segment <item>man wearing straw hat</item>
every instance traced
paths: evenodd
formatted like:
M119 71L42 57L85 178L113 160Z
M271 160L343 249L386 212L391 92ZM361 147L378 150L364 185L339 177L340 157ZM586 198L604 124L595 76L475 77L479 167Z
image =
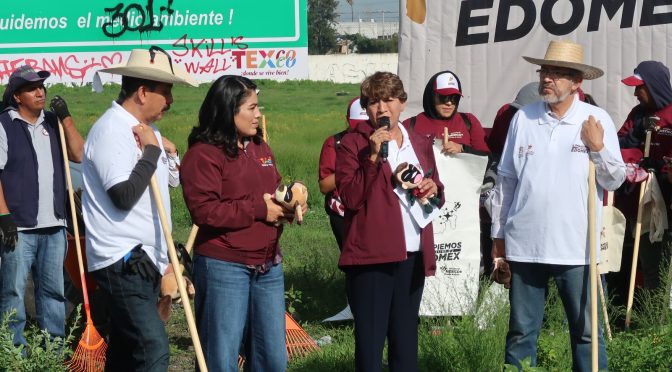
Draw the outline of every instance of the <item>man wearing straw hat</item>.
M543 100L522 107L513 117L498 169L498 180L492 204L493 218L493 258L497 267L509 263L511 275L509 330L506 339L505 362L519 367L522 360L530 357L532 366L536 366L536 344L542 323L548 280L553 277L564 305L569 327L574 371L589 371L591 367L591 320L589 286L588 212L587 207L589 160L595 163L597 186L596 208L602 207L603 189L614 190L625 180L625 167L621 158L615 127L610 117L604 110L580 101L577 93L584 79L595 79L604 74L601 70L583 63L582 45L566 41L551 41L543 59L523 57L528 62L539 65L539 94ZM606 349L599 329L599 370L607 369ZM601 226L601 214L597 215L596 226Z
M28 65L18 67L11 75L3 96L3 109L0 117L0 234L2 238L0 242L0 313L4 314L15 309L16 315L10 324L14 345L27 344L23 334L26 321L24 297L28 273L32 272L35 285L35 297L38 326L47 330L52 338L65 336L65 307L63 265L67 246L65 229L66 221L66 202L65 173L58 124L59 118L63 123L67 150L72 161L81 162L84 139L77 131L64 100L57 96L50 102L55 114L45 110L46 92L44 82L51 74L47 71L36 71Z
M147 50L132 50L128 62L98 71L122 75L119 97L92 127L84 147L83 177L84 183L83 211L86 229L88 269L109 298L111 319L108 351L106 361L106 370L121 371L165 371L168 366L169 352L167 334L156 308L161 276L168 264L167 249L157 210L148 187L152 175L156 174L163 202L170 217L170 211L168 159L161 143L161 135L153 123L161 119L173 101L171 91L174 83L198 85L189 75L172 61L169 55L157 46Z

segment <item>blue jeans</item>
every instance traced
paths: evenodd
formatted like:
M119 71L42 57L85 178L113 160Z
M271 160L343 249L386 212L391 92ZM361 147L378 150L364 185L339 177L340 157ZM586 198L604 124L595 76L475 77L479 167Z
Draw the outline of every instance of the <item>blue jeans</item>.
M157 302L161 277L158 270L154 270L148 278L142 278L139 274L130 272L127 268L122 258L111 265L91 273L94 278L107 298L109 305L110 322L109 345L107 352L105 371L167 371L169 364L169 345L164 323L160 318L157 309Z
M591 329L589 265L578 266L509 262L512 274L511 288L509 293L511 306L509 329L506 339L505 363L520 366L520 360L530 357L532 366L536 366L537 362L536 354L537 342L544 315L545 299L549 278L553 278L555 282L564 307L569 326L573 365L573 371L591 371ZM598 365L600 371L607 370L607 358L601 325L598 320Z
M281 263L273 266L265 273L258 273L242 264L233 263L202 256L197 254L194 258L193 274L196 293L195 302L196 322L207 366L210 371L238 371L237 362L240 346L245 334L246 340L246 365L252 371L261 371L270 372L286 370L287 358L285 339L285 325L284 276Z
M27 344L23 333L26 321L26 316L24 304L24 297L28 273L32 272L35 291L35 301L37 322L40 329L46 329L52 338L65 336L65 307L63 267L67 247L65 227L52 227L18 232L18 240L13 251L0 244L0 312L4 314L16 309L16 317L10 323L10 328L14 332L13 341L15 345Z

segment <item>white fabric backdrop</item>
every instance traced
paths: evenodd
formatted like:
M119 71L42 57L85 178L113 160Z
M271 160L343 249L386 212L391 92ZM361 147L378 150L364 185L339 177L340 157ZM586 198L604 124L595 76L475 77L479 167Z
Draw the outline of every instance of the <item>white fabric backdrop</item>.
M650 12L642 7L653 2L636 0L632 17L625 17L622 29L623 7L618 8L610 20L604 9L599 8L601 1L579 0L521 0L517 3L532 4L533 11L525 15L521 7L505 5L511 0L490 0L492 7L468 11L468 6L474 7L489 1L448 1L400 0L400 31L399 74L409 95L409 102L404 114L410 116L415 115L422 110L422 93L427 80L436 72L447 69L455 72L461 80L464 98L460 104L460 111L473 112L485 127L491 127L497 108L512 101L520 87L529 82L538 80L535 71L538 67L524 61L521 56L543 57L549 40L566 39L584 44L584 62L605 70L605 76L593 81L584 82L584 90L592 95L600 106L608 111L617 127L621 125L630 110L637 102L633 95L633 89L622 84L621 79L632 74L633 70L640 61L652 59L669 65L672 60L672 6L655 6ZM501 22L500 26L515 29L525 20L534 21L530 31L515 40L494 42L499 14L504 15L509 8L508 23ZM560 25L574 18L581 21L571 33L556 36L545 29L541 20L542 8L555 4L552 8L552 19ZM468 28L468 35L487 33L487 43L458 46L458 26L480 21L485 25ZM407 1L409 6L426 2L426 16L423 23L416 23L407 16ZM598 31L587 32L591 11L600 12ZM642 25L652 12L655 25ZM543 24L550 23L547 16ZM460 11L464 15L460 21Z

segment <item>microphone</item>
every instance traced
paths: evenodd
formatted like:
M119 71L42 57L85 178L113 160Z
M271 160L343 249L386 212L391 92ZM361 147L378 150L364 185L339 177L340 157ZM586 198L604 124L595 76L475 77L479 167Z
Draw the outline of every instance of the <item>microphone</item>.
M380 152L380 156L382 157L383 161L387 161L388 153L388 141L384 141L381 145ZM381 117L378 121L380 127L385 126L386 126L388 131L390 128L390 121L389 117Z

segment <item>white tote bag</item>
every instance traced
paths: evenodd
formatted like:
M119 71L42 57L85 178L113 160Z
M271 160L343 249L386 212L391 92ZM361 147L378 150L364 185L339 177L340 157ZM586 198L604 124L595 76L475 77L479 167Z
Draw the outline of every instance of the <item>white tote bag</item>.
M616 272L620 271L624 238L626 225L626 219L619 209L613 206L613 192L609 191L607 205L602 208L602 227L600 237L600 262L598 265L599 273L604 274L611 272Z

